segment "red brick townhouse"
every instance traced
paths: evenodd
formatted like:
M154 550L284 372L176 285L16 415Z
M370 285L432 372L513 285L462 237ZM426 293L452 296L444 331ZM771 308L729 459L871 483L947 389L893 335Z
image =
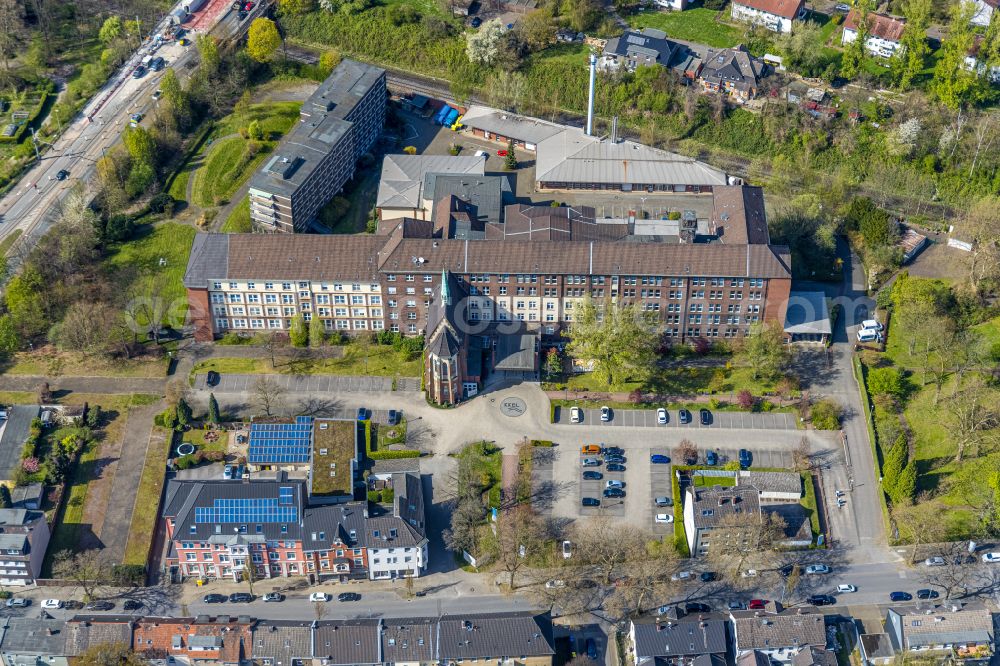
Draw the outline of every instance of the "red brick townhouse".
M321 580L345 580L353 578L389 579L420 576L427 568L427 543L421 483L417 475L399 474L393 477L394 503L390 508L364 501L310 506L305 480L180 481L169 484L164 516L170 547L166 563L183 576L204 579L225 577L240 580L246 567L252 567L257 579L308 575Z
M256 621L247 616L232 617L223 615L218 617L200 616L196 618L144 617L136 619L132 633L132 649L141 656L151 659L165 659L171 656L183 663L196 664L202 662L237 666L247 663L250 658L252 643L252 628Z

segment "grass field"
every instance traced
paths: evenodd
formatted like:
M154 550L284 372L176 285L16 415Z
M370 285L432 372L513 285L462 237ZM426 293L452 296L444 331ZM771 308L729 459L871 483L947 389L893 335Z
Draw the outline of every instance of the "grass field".
M144 295L153 295L169 304L168 321L175 326L183 325L187 310L186 292L182 280L196 231L192 226L169 222L153 227L148 225L140 229L132 240L119 245L106 261L106 266L112 274L112 282L123 291L131 290Z
M196 363L192 371L192 375L213 370L221 373L240 374L322 374L345 375L399 376L412 377L419 376L421 369L421 358L410 359L407 355L387 346L371 346L366 360L363 349L356 345L350 345L344 348L344 356L339 358L310 359L292 364L279 360L276 368L271 368L270 359L255 359L222 357Z
M720 399L724 399L746 388L756 397L775 390L777 382L760 379L753 379L750 368L717 366L715 367L681 367L659 368L650 379L644 382L622 382L611 385L602 382L592 373L583 373L571 375L566 383L569 389L603 392L629 392L636 389L640 389L645 392L681 396L689 396L701 394L716 394Z
M743 39L744 29L716 21L717 11L696 7L680 12L647 11L629 17L628 21L631 26L637 28L649 27L662 30L671 38L700 43L719 48L733 47Z
M192 171L192 166L190 163L182 167L171 182L168 192L173 199L180 201L187 201L187 191L188 183L190 179Z
M29 352L17 352L7 361L0 363L3 373L7 375L105 377L165 377L168 365L167 360L146 360L118 361L66 351L60 351L52 347L45 347Z
M192 192L192 200L197 206L207 207L224 203L225 193L235 180L238 184L252 173L251 165L265 154L264 149L252 158L243 156L246 151L247 141L237 135L214 142L206 152L203 165L195 171Z
M259 123L264 134L265 140L273 141L278 139L290 129L298 120L301 102L268 102L249 106L249 114L245 119L239 118L234 114L225 117L218 122L212 136L221 137L238 133L241 128L248 126L250 122L255 121Z
M252 224L250 214L249 198L246 195L237 206L235 206L230 215L222 225L221 230L224 233L250 233L252 230Z
M0 242L0 257L5 257L19 237L23 234L23 229L16 229Z
M154 536L159 507L159 502L165 480L165 469L172 441L172 432L154 425L137 491L137 500L134 505L128 539L123 558L123 564L146 564Z

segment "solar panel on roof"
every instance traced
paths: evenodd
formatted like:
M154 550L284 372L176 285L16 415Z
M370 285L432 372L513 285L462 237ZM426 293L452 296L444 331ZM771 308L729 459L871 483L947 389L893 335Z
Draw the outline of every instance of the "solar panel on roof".
M296 418L294 423L256 423L251 425L248 458L249 463L307 463L310 456L313 417L301 416Z
M195 523L247 523L251 522L260 523L291 523L297 521L297 506L280 506L277 498L235 498L233 499L216 499L211 507L195 507Z
M631 34L627 36L627 42L634 45L645 45L646 41L646 38L636 35L631 35Z

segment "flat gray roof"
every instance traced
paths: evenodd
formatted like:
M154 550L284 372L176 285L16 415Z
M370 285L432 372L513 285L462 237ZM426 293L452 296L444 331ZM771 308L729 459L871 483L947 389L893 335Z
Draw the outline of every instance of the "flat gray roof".
M787 333L804 334L830 334L832 330L824 293L817 292L794 291L790 293L786 311L784 330Z
M516 334L502 334L498 336L495 367L497 370L529 372L535 370L535 342L537 336L530 334Z
M249 184L249 188L288 197L306 180L322 160L328 155L348 131L353 123L345 119L384 74L386 70L345 58L329 76L303 104L300 113L300 122L292 128L279 145L275 152L252 177Z
M541 141L562 131L563 127L559 125L535 118L523 116L480 105L472 105L463 116L461 123L465 126L538 145Z

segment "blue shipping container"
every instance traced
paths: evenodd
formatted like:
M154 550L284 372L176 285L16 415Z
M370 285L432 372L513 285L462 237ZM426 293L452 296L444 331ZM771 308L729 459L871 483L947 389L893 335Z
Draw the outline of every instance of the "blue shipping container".
M457 109L452 109L445 120L443 124L449 127L453 124L458 117L459 113Z
M447 116L453 109L448 105L444 105L435 117L434 122L437 124L444 124L444 121Z

